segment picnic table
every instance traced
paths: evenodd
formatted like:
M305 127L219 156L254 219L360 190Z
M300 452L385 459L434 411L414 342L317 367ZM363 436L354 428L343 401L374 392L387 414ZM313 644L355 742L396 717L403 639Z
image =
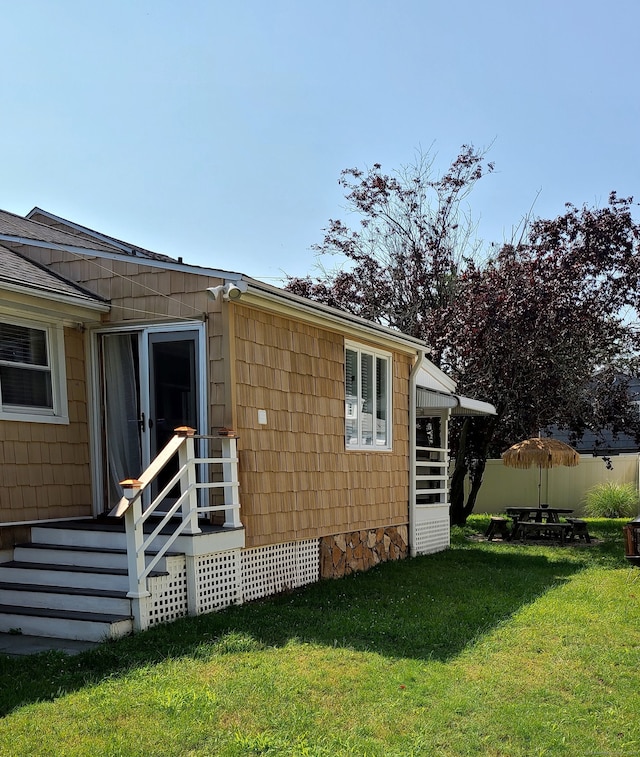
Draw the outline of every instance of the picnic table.
M506 509L506 513L513 521L513 526L509 537L510 541L518 537L523 541L530 536L536 536L557 539L563 545L567 536L571 536L573 532L573 525L569 522L562 522L559 516L573 513L572 509L541 506L539 507L511 507Z

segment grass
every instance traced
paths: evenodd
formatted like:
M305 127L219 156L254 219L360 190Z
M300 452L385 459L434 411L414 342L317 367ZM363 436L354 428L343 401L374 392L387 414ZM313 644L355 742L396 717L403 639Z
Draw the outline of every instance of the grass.
M637 673L640 663L640 571L630 570L624 562L620 520L589 521L589 529L599 542L591 546L559 547L479 542L467 538L475 531L482 531L489 519L475 516L465 530L455 530L451 551L381 566L367 573L319 584L291 594L164 626L74 657L53 653L15 659L0 657L0 755L509 755L636 755L640 750L640 695Z

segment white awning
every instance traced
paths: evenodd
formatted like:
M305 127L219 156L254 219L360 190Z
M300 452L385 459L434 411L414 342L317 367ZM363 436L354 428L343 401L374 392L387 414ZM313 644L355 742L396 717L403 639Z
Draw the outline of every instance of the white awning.
M417 393L417 417L430 415L435 410L450 409L452 415L460 416L495 415L496 411L492 404L459 395L436 391L419 386L415 388Z
M455 395L458 401L458 405L452 409L452 415L464 416L481 415L497 415L496 410L494 406L487 402L477 400L460 395Z

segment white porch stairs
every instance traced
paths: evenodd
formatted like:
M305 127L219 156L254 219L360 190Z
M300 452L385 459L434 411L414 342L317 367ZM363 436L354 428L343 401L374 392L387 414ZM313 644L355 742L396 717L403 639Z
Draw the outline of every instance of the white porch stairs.
M79 521L73 523L43 524L32 528L32 542L15 546L13 560L0 563L0 632L66 639L97 641L121 637L133 631L133 614L131 601L127 596L129 585L127 566L126 539L123 524L102 523L94 521ZM162 575L164 566L162 560L149 577Z
M214 437L196 435L194 429L181 427L138 479L120 482L125 494L107 519L39 524L31 527L31 543L15 546L12 561L0 563L0 632L55 638L94 641L120 637L136 630L143 630L151 624L145 601L151 596L150 583L168 574L167 563L178 555L184 557L186 580L186 613L194 615L199 611L197 556L244 547L244 531L239 514L237 448L235 434L228 429L220 440L222 455L217 457L196 456L195 441L208 441ZM178 456L178 470L143 511L142 500L164 467ZM211 505L208 501L209 489L223 492L224 503ZM224 513L224 524L220 526L207 525L206 521L214 513ZM221 467L221 476L211 475L211 466ZM180 496L175 499L172 493L179 485Z

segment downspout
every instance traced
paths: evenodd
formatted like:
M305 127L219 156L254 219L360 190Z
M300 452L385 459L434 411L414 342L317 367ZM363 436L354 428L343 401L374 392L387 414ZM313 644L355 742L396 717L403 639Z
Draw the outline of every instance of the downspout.
M410 373L409 384L409 411L410 415L409 420L409 506L408 510L409 518L409 547L411 558L416 556L415 546L416 542L415 525L416 487L416 432L417 410L417 376L425 358L425 350L418 350L415 362Z

